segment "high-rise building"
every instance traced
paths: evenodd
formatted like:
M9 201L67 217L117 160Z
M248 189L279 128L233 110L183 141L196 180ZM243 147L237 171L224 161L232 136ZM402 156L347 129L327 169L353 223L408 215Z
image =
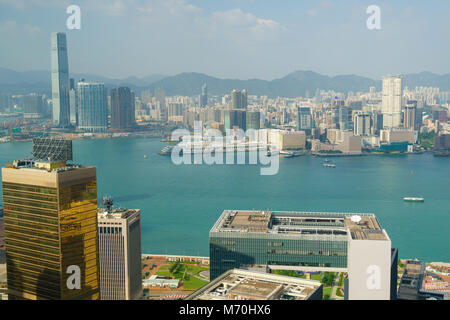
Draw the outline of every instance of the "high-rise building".
M397 128L401 127L402 98L403 94L402 85L402 78L398 76L386 76L383 78L382 89L382 102L383 124L383 128Z
M299 107L297 111L297 130L300 131L304 131L308 135L311 133L312 125L311 109L308 107Z
M206 107L208 103L208 96L207 85L205 82L202 87L200 98L200 106L202 107Z
M111 90L111 128L117 130L128 130L132 129L135 125L135 110L134 93L127 87L118 87Z
M258 111L246 111L246 130L251 129L255 130L259 130L260 128L260 112Z
M378 135L381 129L382 130L383 128L383 117L382 113L378 110L374 110L372 113L372 135Z
M178 116L182 116L184 112L183 104L181 103L177 103L173 102L168 104L168 115L169 117Z
M224 129L227 130L231 130L237 128L241 129L245 131L246 129L246 114L245 110L225 110L224 115Z
M142 292L141 253L141 225L140 210L135 210L119 208L113 208L111 199L105 199L108 204L106 209L100 209L98 215L99 245L100 287L100 294L101 300L131 300L140 299Z
M52 91L53 119L53 125L57 127L67 127L69 124L70 104L69 93L69 73L67 49L66 34L60 32L58 33L52 33L51 40L51 69Z
M24 118L39 118L43 116L44 116L43 98L42 95L32 93L32 94L25 95L23 98L23 110Z
M346 130L350 129L351 115L351 109L347 107L340 107L339 110L339 128L342 130Z
M10 94L2 93L0 93L0 111L3 111L8 109L11 108L12 105L11 96Z
M370 114L362 113L356 113L354 117L354 135L357 136L369 136L371 133L371 118Z
M417 130L417 110L415 105L406 105L403 111L404 112L403 121L403 127L408 129Z
M245 109L248 107L248 99L247 90L243 89L245 90L242 90L241 95L241 107Z
M166 121L168 120L168 112L166 104L166 97L165 90L161 88L156 88L155 91L155 97L157 101L159 110L160 118L159 120Z
M345 284L346 299L389 299L395 295L391 281L397 282L396 278L392 279L392 268L397 269L396 258L397 254L391 250L391 242L386 232L373 214L315 213L230 210L225 210L210 231L210 276L211 282L226 271L236 268L246 268L262 266L271 270L293 270L307 272L317 271L330 272L348 272L348 278Z
M78 128L88 132L106 132L108 123L107 96L106 89L103 83L79 81L77 86L78 104Z
M71 160L71 148L64 140L43 139L33 151L36 160L16 161L11 165L2 168L2 180L4 209L8 299L54 299L59 300L74 299L99 299L98 241L97 226L97 188L95 167L84 167L67 164L65 160Z
M247 92L248 91L244 90L241 91L236 89L232 91L231 106L232 109L246 109L248 105L248 101Z
M74 79L72 77L70 80L70 89L69 93L70 107L70 124L75 127L78 125L78 106L77 108L78 103L77 98L77 91L75 85Z

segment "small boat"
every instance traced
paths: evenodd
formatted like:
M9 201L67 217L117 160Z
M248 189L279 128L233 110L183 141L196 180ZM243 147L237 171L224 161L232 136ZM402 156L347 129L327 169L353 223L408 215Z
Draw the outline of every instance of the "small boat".
M407 202L424 202L424 198L420 197L404 197L403 200Z
M147 155L144 155L144 159L147 159L148 158Z
M327 168L334 168L337 166L334 164L328 163L324 163L323 166Z
M159 152L157 153L160 155L167 155L165 156L171 155L171 154L173 147L171 146L166 146Z
M330 161L327 159L325 159L324 162L328 163Z

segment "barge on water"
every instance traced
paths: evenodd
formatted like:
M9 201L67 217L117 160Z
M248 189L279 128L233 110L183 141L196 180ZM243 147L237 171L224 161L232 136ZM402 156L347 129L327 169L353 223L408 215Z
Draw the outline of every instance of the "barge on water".
M420 197L404 197L403 200L407 202L424 202L424 198Z

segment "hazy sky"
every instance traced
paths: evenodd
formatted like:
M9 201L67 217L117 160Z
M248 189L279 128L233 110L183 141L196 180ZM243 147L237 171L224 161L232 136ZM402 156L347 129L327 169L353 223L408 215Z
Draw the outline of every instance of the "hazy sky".
M450 13L450 0L387 0L326 0L322 1L280 0L76 0L0 0L0 67L22 71L50 69L50 35L54 30L67 32L70 72L83 72L121 78L134 75L140 77L153 74L172 75L183 72L200 72L219 77L246 79L251 78L271 79L283 76L295 70L312 70L326 75L355 74L378 78L385 74L396 74L429 71L439 73L450 73L450 27L448 20ZM66 9L71 3L81 7L81 30L67 30L66 25ZM368 30L366 8L373 3L381 8L381 30Z

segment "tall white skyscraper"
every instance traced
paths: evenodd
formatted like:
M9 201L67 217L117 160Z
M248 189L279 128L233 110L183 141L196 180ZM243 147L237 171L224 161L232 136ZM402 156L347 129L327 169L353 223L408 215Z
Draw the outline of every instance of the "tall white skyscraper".
M53 119L53 125L57 127L67 127L69 123L70 106L69 101L69 73L66 36L65 33L58 32L60 33L52 33L51 38L51 69L52 91Z
M382 89L382 105L383 123L383 127L388 128L397 128L401 127L402 101L402 78L398 76L386 76L383 78Z
M100 277L100 296L101 300L134 300L140 298L142 291L141 258L141 225L140 210L119 209L113 209L111 200L111 206L107 209L103 211L99 211L98 219L99 237L99 255Z

